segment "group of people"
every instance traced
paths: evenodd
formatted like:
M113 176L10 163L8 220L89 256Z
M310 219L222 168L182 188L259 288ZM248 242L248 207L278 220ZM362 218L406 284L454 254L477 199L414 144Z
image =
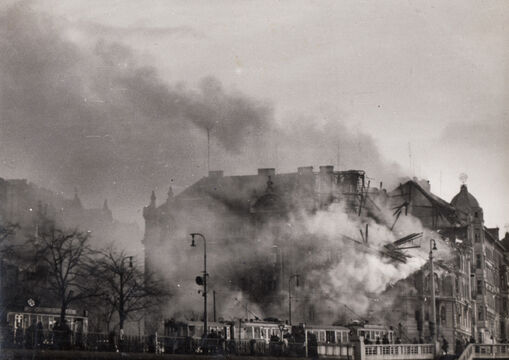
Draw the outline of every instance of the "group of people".
M37 322L34 318L29 327L25 330L21 328L14 329L9 324L5 328L8 336L3 336L3 346L7 345L29 349L46 348L63 349L63 350L71 348L72 338L72 332L66 321L62 322L57 320L51 330L45 331L44 327L41 321ZM80 339L76 338L75 343L81 341ZM74 334L79 337L80 334Z
M379 336L376 337L374 344L372 340L366 337L365 339L364 337L364 344L367 345L378 344L376 345L383 344L391 344L387 335L384 335L381 340ZM401 343L400 340L399 343ZM398 339L399 341L399 338Z

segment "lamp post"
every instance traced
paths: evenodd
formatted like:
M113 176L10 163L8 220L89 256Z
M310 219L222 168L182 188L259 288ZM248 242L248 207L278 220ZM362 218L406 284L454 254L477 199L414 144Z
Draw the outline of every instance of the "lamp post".
M204 255L203 286L204 308L204 329L203 334L205 338L207 334L207 276L208 276L206 267L207 263L206 258L207 260L206 249L206 239L203 234L197 233L191 233L192 240L191 247L196 247L195 241L195 237L199 237L203 239L204 249Z
M437 337L436 314L435 291L434 277L433 256L433 250L437 250L436 243L434 239L430 239L430 250L429 254L430 266L431 290L432 316L433 331L433 335L432 339L433 339L434 348L436 348Z
M298 287L298 283L300 275L298 274L291 274L288 281L288 287L289 305L289 324L291 327L292 323L292 310L291 305L292 307L291 286L291 282L294 277L296 280L296 284Z

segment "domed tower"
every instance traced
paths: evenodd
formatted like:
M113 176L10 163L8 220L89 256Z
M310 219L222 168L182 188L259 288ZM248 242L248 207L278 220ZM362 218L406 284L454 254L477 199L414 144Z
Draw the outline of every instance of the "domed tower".
M483 211L478 202L476 198L470 193L468 191L466 184L462 184L459 193L452 199L451 204L458 212L458 216L463 223L464 221L477 223L481 225L483 224Z

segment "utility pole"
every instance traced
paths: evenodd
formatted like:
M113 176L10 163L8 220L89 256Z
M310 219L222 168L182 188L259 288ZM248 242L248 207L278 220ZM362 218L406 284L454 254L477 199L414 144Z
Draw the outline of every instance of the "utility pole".
M216 292L217 291L213 290L213 320L214 322L218 321L216 319Z
M199 236L203 239L204 249L204 259L203 282L204 312L204 316L203 320L204 324L204 328L203 333L205 338L207 334L207 325L208 327L207 318L207 275L208 277L207 269L206 240L206 239L203 234L197 233L191 233L192 239L191 247L195 247L195 236Z
M298 280L300 275L298 274L292 274L294 275L290 275L288 283L288 298L289 302L288 306L289 310L289 324L291 327L292 323L292 306L291 287L291 281L294 277L296 280L296 284L298 287Z
M210 171L210 128L207 127L207 176Z
M431 294L432 311L433 337L433 342L434 348L436 351L437 333L438 328L436 325L436 314L435 291L434 277L433 256L433 250L437 250L436 243L434 239L430 239L430 247L429 258L430 262Z

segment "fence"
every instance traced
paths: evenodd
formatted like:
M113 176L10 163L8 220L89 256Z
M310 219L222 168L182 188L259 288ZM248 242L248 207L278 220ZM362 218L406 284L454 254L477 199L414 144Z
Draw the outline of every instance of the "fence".
M102 352L146 353L195 354L225 354L279 356L305 356L305 348L303 343L275 342L265 342L265 340L226 340L219 337L210 337L205 339L186 337L142 336L119 336L115 334L91 333L86 334L69 331L29 330L20 329L16 331L0 331L0 349L25 349L89 351Z
M433 344L391 344L389 345L365 345L365 357L372 360L379 359L433 359L434 355Z

